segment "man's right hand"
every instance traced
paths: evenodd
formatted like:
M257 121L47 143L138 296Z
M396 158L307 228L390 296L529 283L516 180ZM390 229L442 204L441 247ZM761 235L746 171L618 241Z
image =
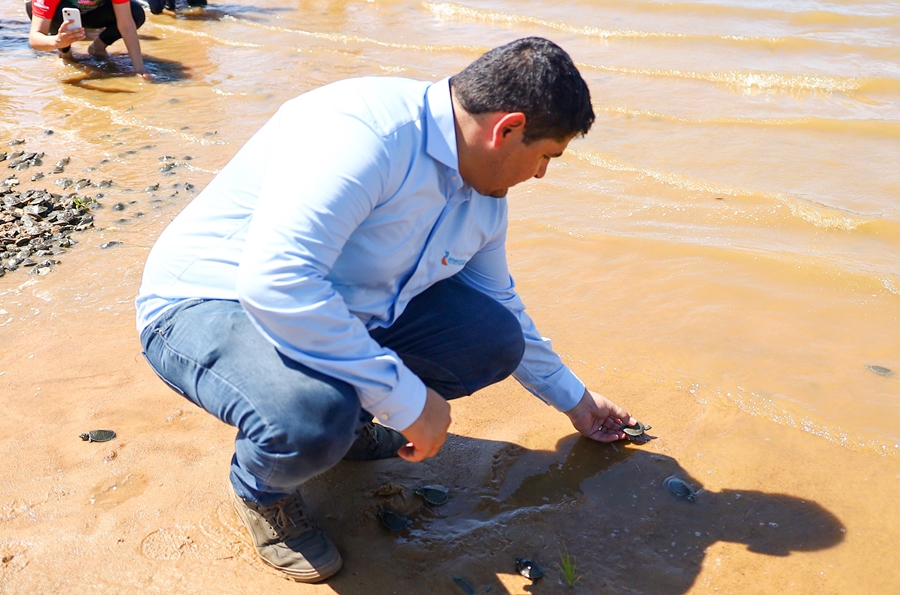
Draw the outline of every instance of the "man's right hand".
M419 462L436 455L446 440L447 431L451 423L450 405L440 394L430 388L427 388L426 401L424 409L416 421L402 432L409 442L404 446L400 448L398 453L401 458L411 462Z

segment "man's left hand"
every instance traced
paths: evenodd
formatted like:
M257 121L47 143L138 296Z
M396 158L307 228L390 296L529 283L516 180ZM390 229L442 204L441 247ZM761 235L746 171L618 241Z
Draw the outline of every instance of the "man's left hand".
M576 430L586 437L601 442L612 442L627 437L622 430L623 426L630 426L635 424L636 420L630 416L628 412L600 394L586 389L580 402L566 413Z

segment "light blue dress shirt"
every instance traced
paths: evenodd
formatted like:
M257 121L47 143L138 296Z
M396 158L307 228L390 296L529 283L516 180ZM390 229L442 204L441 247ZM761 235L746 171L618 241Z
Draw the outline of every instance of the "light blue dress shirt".
M396 78L363 78L341 81L309 92L285 103L160 236L147 261L136 307L139 330L171 306L190 298L239 300L260 332L285 356L355 387L362 406L388 425L402 431L418 418L424 406L426 388L393 351L379 346L367 329L391 326L412 298L440 280L455 276L499 301L519 318L526 340L525 356L514 376L533 393L563 412L578 404L585 386L562 362L525 312L506 263L507 201L482 195L463 182L459 172L455 126L448 79L435 84Z

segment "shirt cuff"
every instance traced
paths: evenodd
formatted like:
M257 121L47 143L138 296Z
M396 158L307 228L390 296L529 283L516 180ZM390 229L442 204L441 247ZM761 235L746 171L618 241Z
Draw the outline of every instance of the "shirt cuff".
M402 432L418 419L424 409L427 394L425 384L411 371L403 365L399 379L390 395L373 404L366 404L364 396L360 395L360 401L364 408L375 416L381 424Z
M560 371L560 377L553 387L540 395L546 401L556 409L561 412L568 411L577 405L583 397L586 387L584 383L567 367L564 366Z

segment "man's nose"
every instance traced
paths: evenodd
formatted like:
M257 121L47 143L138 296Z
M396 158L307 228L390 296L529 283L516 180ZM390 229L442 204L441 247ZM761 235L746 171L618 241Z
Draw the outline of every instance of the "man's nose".
M549 164L549 160L542 160L534 177L538 179L543 178L545 175Z

